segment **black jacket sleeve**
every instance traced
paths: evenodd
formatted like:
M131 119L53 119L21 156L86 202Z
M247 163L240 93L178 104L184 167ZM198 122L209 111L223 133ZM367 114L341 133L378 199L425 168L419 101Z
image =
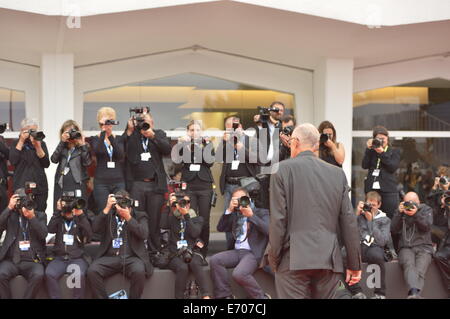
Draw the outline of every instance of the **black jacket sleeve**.
M35 232L37 235L39 240L45 241L46 237L48 234L47 225L46 214L44 213L40 213L36 212L36 216L33 218L29 220L30 226L30 230Z
M131 220L127 222L128 226L127 226L129 231L139 238L143 240L147 239L149 231L148 230L148 219L146 213L141 213L143 214L137 214L130 219Z
M223 214L220 219L217 226L217 230L220 232L232 232L232 228L233 218L236 218L232 216L237 214L234 212L230 213L232 214Z
M59 163L60 162L62 153L66 146L66 143L61 141L58 145L54 152L53 153L51 157L51 162L55 164Z
M162 130L155 130L155 136L153 139L149 139L150 142L154 143L157 148L161 154L165 155L169 155L171 152L171 146L165 132Z
M79 216L74 216L74 220L75 222L79 227L82 236L86 242L91 240L90 239L92 238L93 234L92 228L89 220L85 212Z
M432 208L427 205L421 205L420 209L417 212L414 216L412 216L413 219L418 228L419 229L424 232L427 232L431 230L431 226L433 222Z
M365 150L364 156L362 162L362 168L365 169L370 169L370 166L372 154L372 150L371 150L367 148Z
M55 211L48 224L47 228L49 233L53 233L53 234L57 232L58 225L62 224L61 223L63 218L62 219L61 211Z
M254 212L253 216L248 218L248 221L254 225L258 231L262 233L267 236L269 236L269 211L265 209L260 209L258 215Z
M389 152L384 152L380 154L380 162L387 171L392 174L398 169L400 162L400 151L397 149L393 149Z
M45 142L41 142L42 148L45 154L45 156L41 158L39 158L39 160L41 167L46 168L48 168L50 166L49 153Z
M186 222L186 230L187 234L193 238L198 238L200 235L202 230L203 222L203 217L199 216L192 218L191 219L188 213L184 218L185 218Z

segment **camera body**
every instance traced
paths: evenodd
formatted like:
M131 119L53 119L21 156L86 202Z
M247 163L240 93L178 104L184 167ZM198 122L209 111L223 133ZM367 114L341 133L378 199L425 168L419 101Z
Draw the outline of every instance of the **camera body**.
M7 130L9 126L8 123L2 123L4 124L0 124L0 134L2 134Z
M372 149L376 149L377 148L382 147L383 143L383 140L382 140L378 138L374 138L372 141Z
M450 207L450 191L446 191L443 195L445 205L448 207Z
M294 130L294 126L286 126L286 127L282 129L282 134L289 136L291 136Z
M192 249L189 248L184 246L178 250L177 255L181 257L186 264L187 262L187 264L191 262L193 257L193 253Z
M81 132L78 131L74 128L73 128L69 130L68 135L69 133L69 138L67 139L72 140L80 139L82 137Z
M136 207L136 201L130 198L125 197L121 195L117 195L113 196L115 197L117 204L118 205L122 208L126 209L127 208Z
M237 212L240 212L240 209L241 207L246 208L250 206L251 202L251 201L250 197L246 196L242 196L238 201L238 207L235 208L236 213Z
M233 120L232 126L233 130L235 130L239 128L240 123L238 122L234 122Z
M66 213L66 212L70 212L74 209L84 209L86 206L86 200L78 196L76 196L76 192L74 191L64 191L62 194L61 198L61 202L65 202L62 205L62 211Z
M414 209L414 207L417 207L417 204L411 201L405 201L403 204L404 209L410 211Z
M109 119L105 121L105 125L119 125L119 121L116 121L114 120Z
M187 206L188 202L185 198L184 200L185 194L177 192L175 194L176 200L171 205L171 207L176 207L178 203L178 205L182 208L185 208Z
M324 144L325 143L330 139L331 135L332 134L328 134L322 133L320 136L320 144Z
M33 129L31 129L27 132L37 141L41 141L45 139L45 135L42 131L38 131Z
M449 182L449 180L447 176L442 176L441 178L440 176L439 183L441 185L447 185Z
M149 129L151 125L146 122L145 121L144 114L146 114L150 112L149 108L147 107L137 107L135 108L131 108L129 109L130 115L135 122L136 120L135 128L139 131L143 130L145 131Z
M363 212L371 212L372 208L372 205L369 203L364 203L363 208L362 207Z
M34 195L33 193L36 188L36 183L32 182L26 182L25 185L25 194L24 196L20 196L20 195L15 207L17 210L21 211L22 207L26 208L27 210L31 210L36 209L37 205L37 204L34 200Z
M273 107L265 108L261 106L258 106L257 108L260 116L260 120L258 120L262 123L265 123L269 121L270 116L270 112L277 112L277 113L281 110L278 108Z

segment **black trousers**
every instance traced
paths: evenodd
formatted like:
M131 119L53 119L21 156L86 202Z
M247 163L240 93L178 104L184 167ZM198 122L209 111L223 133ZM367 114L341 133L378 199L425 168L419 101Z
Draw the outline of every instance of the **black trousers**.
M3 260L0 264L0 299L11 299L11 294L9 284L10 280L18 275L24 276L28 282L28 284L23 299L34 299L43 283L44 275L44 266L39 263L24 261L22 261L16 264L9 260Z
M36 211L46 212L47 205L48 191L47 192L38 194L35 194L35 201L37 205Z
M447 287L449 296L450 298L450 245L446 245L440 249L435 255L434 257L436 264L440 270L443 280Z
M202 296L210 296L210 293L208 292L207 273L203 270L202 263L202 258L194 253L192 260L189 264L185 263L180 257L173 257L169 264L168 268L175 272L176 277L175 284L175 299L184 299L184 293L188 279L189 271L192 271L195 279L199 287Z
M87 262L83 258L65 260L61 257L56 257L53 261L48 264L45 271L45 278L48 292L50 299L61 299L61 292L59 283L59 279L68 271L68 265L77 265L80 272L79 273L80 277L78 279L79 287L73 287L73 299L83 299L85 294L86 278L86 274L88 266Z
M153 253L159 251L161 247L160 232L161 209L164 202L164 194L154 192L157 186L156 182L152 182L134 181L131 194L132 198L139 201L139 210L147 212L148 218L149 237L147 242L148 244L148 250Z
M382 198L382 204L380 208L390 219L392 219L395 211L398 207L400 202L398 192L393 193L389 193L378 191Z
M9 198L8 197L6 185L2 184L0 184L0 212L4 212L3 211L7 206L9 202Z
M204 246L201 250L201 253L206 256L208 248L210 232L210 222L211 200L213 192L211 188L200 190L190 190L188 189L187 193L190 198L191 202L191 208L195 210L198 214L198 215L203 217L203 225L200 237L204 244Z
M108 295L105 288L104 279L118 273L122 273L124 270L125 277L130 278L130 288L129 299L140 299L145 285L145 267L143 261L136 257L123 258L122 256L106 256L98 259L93 262L88 269L87 274L88 280L93 294L93 298L100 299L108 299Z
M361 244L361 253L362 261L371 264L377 264L380 268L380 287L375 287L374 291L376 294L385 295L386 291L385 272L385 268L384 249L378 246L372 246L368 247L367 245ZM351 294L354 295L363 291L359 283L350 286L346 285Z

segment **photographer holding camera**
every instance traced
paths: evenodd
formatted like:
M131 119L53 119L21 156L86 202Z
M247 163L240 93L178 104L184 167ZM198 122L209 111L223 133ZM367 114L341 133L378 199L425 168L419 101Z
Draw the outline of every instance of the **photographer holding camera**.
M225 119L225 132L222 140L217 149L216 158L219 162L223 162L220 179L220 190L224 198L224 212L229 206L232 193L235 189L241 186L242 180L251 177L256 177L258 170L258 166L249 162L249 137L243 133L242 126L240 122L240 118L236 116L230 116ZM233 239L230 231L226 233L227 246L233 245L232 244Z
M426 272L430 263L433 252L431 237L431 226L433 222L432 208L425 204L421 204L418 195L412 191L403 196L405 201L401 202L391 222L391 232L396 233L401 233L399 245L399 262L403 270L405 280L409 288L408 299L421 299L420 293L424 285L424 281Z
M382 200L382 204L381 208L391 220L395 210L398 206L399 200L399 195L397 189L397 180L395 176L395 173L399 166L400 162L400 151L397 149L393 149L389 144L389 134L386 128L382 126L376 126L373 130L373 139L368 140L362 164L362 169L368 169L368 174L365 180L365 193L374 190L380 193Z
M431 205L436 207L441 205L440 200L440 196L441 196L443 192L448 191L450 187L450 181L448 167L449 166L443 165L438 168L437 175L434 180L434 185L433 185L429 194L427 197L427 199Z
M9 148L6 143L3 137L0 134L0 208L0 212L6 208L8 204L8 196L7 192L8 184L8 176L9 176L7 167L7 163L9 156ZM0 133L3 134L7 127L7 123L0 125Z
M319 152L319 157L323 160L331 164L336 166L341 167L345 159L345 150L343 144L336 142L336 130L331 122L327 121L324 121L319 125L318 130L321 135L320 137Z
M381 286L375 288L373 299L385 299L386 288L385 277L385 257L384 248L390 240L390 220L385 213L380 210L381 204L381 196L376 192L372 191L366 194L366 202L360 201L356 210L358 225L361 241L361 253L362 261L371 264L377 264L380 268L380 280ZM359 283L347 287L352 295L352 299L367 299Z
M210 260L211 277L214 285L214 297L220 299L233 299L230 282L228 276L227 268L234 268L232 275L234 281L245 289L251 299L270 299L270 296L264 292L253 276L254 272L258 269L268 242L269 230L269 211L266 209L256 208L250 199L246 188L238 188L233 192L229 207L222 216L216 229L221 232L232 232L233 236L233 247L229 250L213 255Z
M215 153L212 142L206 137L202 136L202 125L200 121L192 120L187 124L187 135L179 139L180 146L178 155L176 162L179 162L180 158L183 165L181 179L188 184L186 191L191 200L191 206L203 219L203 225L200 237L205 246L200 250L205 258L206 256L209 242L210 230L210 213L212 204L213 190L213 186L214 180L212 175L211 168L213 166Z
M434 257L436 264L440 270L443 280L447 287L449 298L450 296L450 191L446 191L441 197L441 211L446 219L447 223L447 228L436 253Z
M203 270L204 258L200 251L203 246L203 242L198 239L202 231L203 217L197 216L194 210L190 208L190 198L183 192L171 193L169 201L172 212L169 216L169 239L168 246L171 256L168 268L175 272L176 276L175 285L175 299L183 299L189 271L192 271L200 289L203 299L209 299L210 294L208 291L208 286L206 274Z
M92 227L93 232L101 235L101 243L97 257L90 266L87 273L88 279L91 286L94 298L101 299L107 299L108 297L105 287L104 278L120 273L130 278L130 299L139 299L144 289L146 277L152 276L153 268L149 261L148 254L144 241L148 239L148 218L145 212L138 211L133 208L134 200L131 199L126 191L120 191L115 194L109 195L107 203L102 213L95 217Z
M291 158L290 153L289 140L296 125L296 121L293 115L283 115L280 120L281 122L281 126L280 139L281 143L280 150L280 161Z
M9 162L14 166L13 187L14 191L24 187L26 181L34 181L37 185L35 192L35 200L37 204L36 210L45 212L47 205L48 189L47 178L44 169L49 167L50 163L48 152L46 144L43 140L45 136L42 131L38 131L38 126L37 121L33 119L25 119L20 123L22 127L18 141L12 144L9 154Z
M56 210L57 202L63 191L69 191L76 190L80 192L83 199L87 200L87 182L89 178L87 171L87 167L91 165L92 161L89 146L85 141L85 138L81 132L78 124L72 120L66 120L63 124L60 130L60 142L51 157L51 161L58 165L55 175L54 192L54 210Z
M167 177L162 158L171 153L171 146L165 132L159 129L155 129L153 118L146 108L138 108L129 110L133 114L129 120L126 133L127 138L126 145L127 160L131 171L132 184L131 193L134 199L138 201L140 210L146 212L148 217L148 239L147 243L149 252L153 255L157 254L161 247L160 236L160 228L161 210L164 200L164 195L167 189Z
M0 215L0 233L6 230L6 236L0 251L0 299L11 299L11 294L9 284L10 280L20 274L26 278L28 282L23 299L34 299L43 283L44 277L44 264L46 256L46 237L48 233L46 222L47 221L45 213L37 210L37 204L34 200L32 194L29 190L28 182L26 188L18 188L10 199L8 206Z
M48 227L48 233L56 233L55 244L53 250L55 257L48 265L45 271L45 276L48 293L51 299L61 299L61 294L59 280L67 271L69 265L78 265L80 272L80 287L74 288L73 295L74 299L83 299L85 294L86 280L86 275L90 259L84 252L84 244L89 241L93 234L90 222L85 212L86 206L86 202L83 198L75 196L75 192L63 192L61 197L57 203L57 208L49 222Z
M105 206L109 195L121 190L125 190L125 173L124 169L125 155L125 142L123 136L117 136L113 134L113 125L119 124L116 120L116 113L114 109L110 107L101 107L97 113L97 118L101 131L99 134L91 137L90 144L94 152L96 159L96 168L94 178L94 187L93 192L98 212Z

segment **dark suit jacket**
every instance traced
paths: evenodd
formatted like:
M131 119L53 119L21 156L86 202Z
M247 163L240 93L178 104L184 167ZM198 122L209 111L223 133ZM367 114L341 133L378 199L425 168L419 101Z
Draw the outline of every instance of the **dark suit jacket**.
M148 237L148 220L146 212L137 211L133 209L132 214L132 219L126 223L127 238L129 239L129 245L134 254L144 262L147 277L153 274L153 267L150 263L147 250L144 242ZM100 258L106 254L112 243L112 233L113 229L112 220L114 217L112 211L106 215L102 212L95 217L92 227L93 232L99 234L101 237L101 243L98 254L95 258Z
M277 268L285 252L290 251L289 270L327 269L336 272L343 272L343 262L338 241L338 225L347 252L348 268L352 270L361 270L360 241L356 216L353 212L348 193L349 189L344 171L319 159L310 151L300 153L297 157L286 160L280 163L278 172L271 176L270 189L270 218L269 260L273 269Z
M86 144L82 146L77 146L73 152L70 158L69 165L71 172L76 183L80 183L90 178L87 173L87 167L91 165L92 161L90 152L89 148L89 144ZM58 165L55 176L55 184L57 183L65 166L66 168L69 151L65 142L60 142L51 157L52 162Z
M269 228L269 212L267 209L259 208L255 208L253 211L254 215L246 220L249 222L248 237L248 241L252 252L255 256L259 264L266 248L268 242ZM236 225L238 217L237 212L233 212L227 215L223 214L217 226L217 230L220 232L232 232ZM230 242L229 250L234 249L235 239Z
M13 187L14 191L25 186L25 182L30 181L35 182L37 186L35 193L39 194L48 192L48 187L47 178L44 169L49 167L50 164L47 146L44 141L41 142L42 148L46 154L42 159L38 157L34 148L30 149L25 149L25 144L21 151L17 150L16 147L18 140L11 145L9 156L10 163L14 166L14 170ZM33 145L27 141L26 143L30 148Z
M195 144L195 149L194 153L196 156L202 154L201 161L197 156L193 162L191 156L191 143L181 143L181 147L178 154L179 156L177 162L181 159L182 164L183 163L181 180L188 183L198 178L202 181L213 183L214 181L210 168L214 165L214 160L211 162L207 162L205 156L207 152L211 151L211 155L214 157L215 153L212 147L213 145L210 141L210 143L201 146L201 147ZM200 171L190 171L190 164L200 164ZM191 159L187 162L182 159L187 156Z
M47 223L46 214L42 212L35 212L35 217L29 220L29 232L31 248L34 257L36 257L42 262L44 262L46 257L46 237L48 233L47 228ZM6 236L0 251L0 260L3 260L8 254L9 249L11 248L17 238L20 226L19 225L19 213L15 211L12 211L7 208L0 214L0 235L6 230Z
M184 216L186 223L186 227L184 237L188 244L189 248L192 249L196 241L200 236L202 230L204 218L200 216L192 217L188 214ZM171 213L168 218L169 228L169 236L168 245L169 251L173 254L177 252L177 243L180 239L180 231L181 229L180 220Z
M225 142L222 140L219 144L216 154L216 158L217 162L223 162L220 179L220 189L222 196L225 191L226 178L231 170L231 162L227 161L226 154L234 154L234 144L231 142ZM254 163L250 163L250 158L249 154L250 150L250 140L248 136L245 136L244 151L245 157L245 164L251 175L251 176L255 177L258 172L258 166ZM244 159L240 159L243 163Z
M3 137L1 135L0 138L0 178L2 178L6 179L8 176L7 163L9 156L9 149L5 142Z
M156 192L163 194L167 191L167 178L162 159L164 155L169 155L171 152L171 146L164 131L158 129L154 129L155 134L155 138L149 140L148 145L148 149L151 154L151 160L155 168L158 187ZM135 130L129 137L126 134L122 135L127 137L126 144L127 156L130 172L132 175L133 180L141 180L139 176L134 176L133 167L140 163L141 159L140 154L144 152L141 140L141 134ZM127 175L128 182L130 179ZM130 190L132 188L128 186Z
M365 181L365 191L366 193L372 190L373 183L375 177L371 175L377 164L378 158L380 158L380 174L377 180L380 182L381 192L396 193L397 191L397 186L398 182L394 174L398 168L400 163L400 150L389 147L387 151L380 154L378 154L375 150L366 148L362 164L362 169L369 169L368 174Z

